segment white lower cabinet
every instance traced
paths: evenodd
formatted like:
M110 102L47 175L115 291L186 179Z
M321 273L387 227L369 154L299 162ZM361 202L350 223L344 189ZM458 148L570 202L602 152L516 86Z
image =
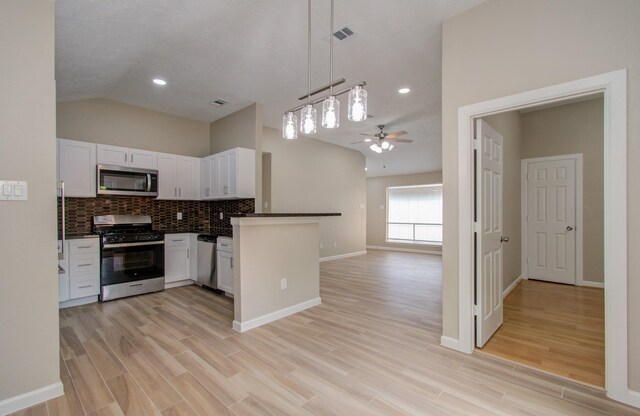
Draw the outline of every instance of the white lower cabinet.
M165 237L165 284L191 279L191 239L190 234L167 234Z
M226 237L219 237L217 240L217 255L216 259L217 275L217 283L218 289L225 291L228 294L234 294L233 259L233 239Z
M98 238L81 239L67 240L65 250L65 260L60 260L59 265L66 271L59 275L59 302L65 302L87 297L96 296L100 293L100 263L99 242Z

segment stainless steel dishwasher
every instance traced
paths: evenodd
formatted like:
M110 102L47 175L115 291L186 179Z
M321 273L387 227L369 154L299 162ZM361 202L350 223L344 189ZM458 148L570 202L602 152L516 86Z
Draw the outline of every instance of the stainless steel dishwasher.
M216 260L216 237L209 235L198 235L197 240L197 282L206 287L213 289L217 289Z

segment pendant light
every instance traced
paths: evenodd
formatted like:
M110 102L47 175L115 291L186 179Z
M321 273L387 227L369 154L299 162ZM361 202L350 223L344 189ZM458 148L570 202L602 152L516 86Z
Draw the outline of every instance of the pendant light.
M298 138L297 123L297 119L296 115L292 112L287 112L283 118L283 138L289 140L296 139Z
M302 108L300 118L300 132L303 134L314 134L317 130L317 112L314 106L310 103L311 93L311 0L308 0L308 81L307 104Z
M311 91L311 0L308 1L308 93L298 99L306 100L306 104L300 105L285 112L283 118L283 139L294 139L298 137L296 129L298 120L295 113L300 110L300 119L299 129L302 134L314 134L317 130L317 113L315 105L322 102L322 118L321 125L325 128L338 128L340 124L340 102L337 97L344 94L348 93L348 119L355 122L366 120L367 116L367 93L364 89L367 82L363 81L351 87L335 92L334 87L345 82L344 77L334 81L333 74L333 52L334 0L331 0L331 12L329 37L330 41L330 83ZM311 100L311 96L329 90L328 96ZM376 145L381 150L380 146Z

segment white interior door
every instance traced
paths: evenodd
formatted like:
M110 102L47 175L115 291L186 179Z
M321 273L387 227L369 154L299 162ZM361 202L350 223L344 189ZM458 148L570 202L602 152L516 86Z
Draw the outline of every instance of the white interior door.
M526 218L527 236L527 257L526 261L528 278L568 284L576 284L576 160L571 158L527 162L526 178L527 190Z
M502 209L503 187L503 137L494 129L482 120L476 120L476 140L478 151L478 157L476 165L477 197L477 216L478 226L476 236L477 240L476 289L476 345L481 348L499 327L503 322L503 300L502 296L503 274L503 252L502 248L503 232L503 214Z

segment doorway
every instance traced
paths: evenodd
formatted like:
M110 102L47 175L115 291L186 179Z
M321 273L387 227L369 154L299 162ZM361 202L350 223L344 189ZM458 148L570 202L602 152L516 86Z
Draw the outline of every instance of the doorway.
M605 249L605 324L606 362L605 387L608 397L630 404L635 400L628 389L627 276L627 179L626 153L627 143L626 70L621 70L461 107L458 112L459 127L458 132L458 243L457 247L458 269L458 339L442 336L442 345L470 354L474 349L474 295L475 291L474 274L474 208L472 167L474 155L472 143L473 123L475 119L510 110L516 110L547 103L551 103L604 92L605 101L604 158L605 231L604 235Z
M583 282L583 205L587 210L586 232L589 237L586 278L588 285L602 287L604 271L603 222L603 154L604 106L602 95L576 101L572 100L541 108L531 108L483 117L484 126L478 160L478 170L485 176L488 170L485 166L487 153L500 154L501 174L493 180L503 199L502 206L494 211L496 235L492 239L501 253L496 258L503 270L495 297L504 298L503 310L493 315L505 317L494 326L486 325L483 313L476 318L476 345L482 352L600 388L604 387L604 298L602 289L582 288ZM488 279L483 275L489 270L485 264L486 216L483 212L491 190L482 179L478 195L481 223L478 248L477 278L479 283ZM486 152L483 147L492 142L485 137L499 134L501 151ZM491 283L476 284L477 292L484 293ZM486 298L485 294L477 301L480 307Z

